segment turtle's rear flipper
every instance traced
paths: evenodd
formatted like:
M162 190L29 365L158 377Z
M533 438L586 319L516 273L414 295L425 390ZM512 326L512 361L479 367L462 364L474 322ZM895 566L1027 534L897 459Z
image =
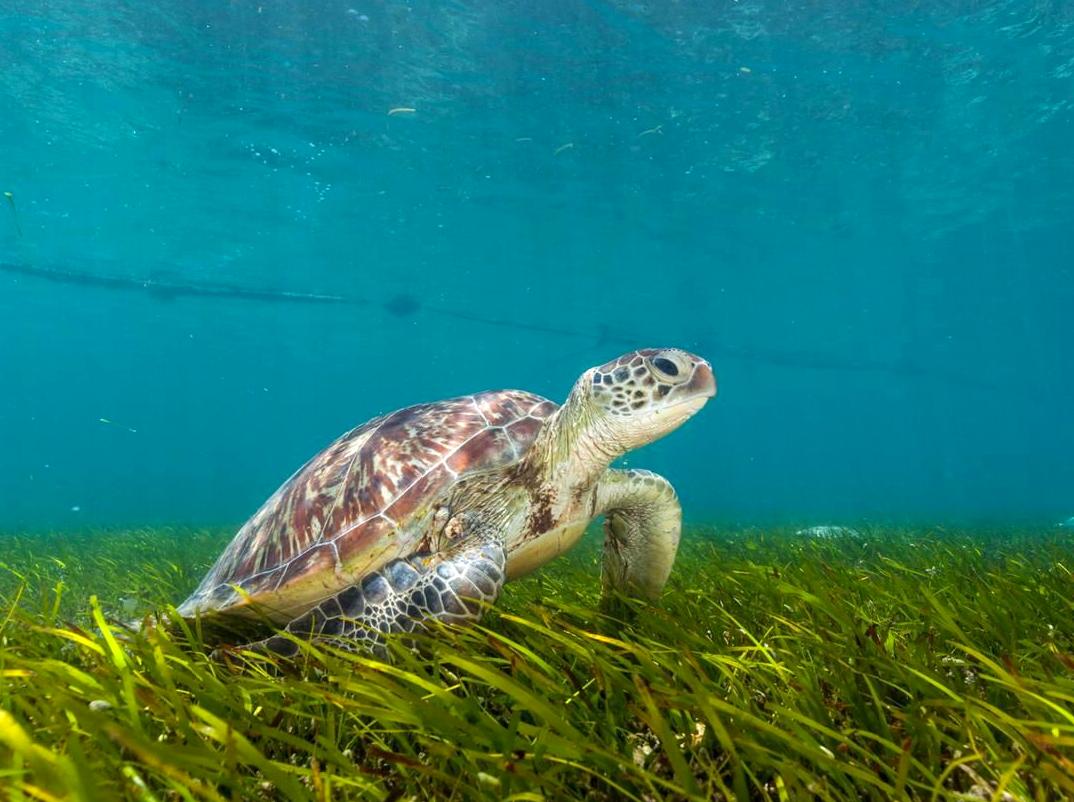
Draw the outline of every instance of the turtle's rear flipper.
M499 542L481 541L466 549L447 554L429 554L394 560L379 571L367 576L359 583L329 598L288 625L286 631L296 637L325 642L343 649L378 649L385 633L414 632L427 618L454 623L477 621L485 605L496 600L504 581L506 556ZM289 657L299 651L294 639L279 635L250 646Z

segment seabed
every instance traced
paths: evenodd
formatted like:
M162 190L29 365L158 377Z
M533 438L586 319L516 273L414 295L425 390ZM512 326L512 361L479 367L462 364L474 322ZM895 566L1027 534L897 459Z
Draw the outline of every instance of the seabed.
M388 662L306 646L296 665L278 665L249 653L213 660L194 629L153 625L132 634L121 623L178 602L192 589L231 534L231 530L154 529L0 536L0 800L679 800L1056 800L1074 798L1074 543L1065 529L970 531L854 527L858 536L810 538L794 534L801 526L778 529L690 528L664 599L658 606L620 603L612 614L599 612L599 536L529 579L513 583L479 628L441 630L411 646L395 642Z

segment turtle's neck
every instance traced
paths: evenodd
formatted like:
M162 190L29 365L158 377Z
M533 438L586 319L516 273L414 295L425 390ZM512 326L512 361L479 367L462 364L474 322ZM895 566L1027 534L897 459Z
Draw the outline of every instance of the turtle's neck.
M544 423L528 452L518 466L518 476L532 489L553 487L565 498L573 494L577 489L591 487L604 472L612 461L623 454L602 430L600 423L589 411L588 383L590 379L588 372L580 379L563 405Z

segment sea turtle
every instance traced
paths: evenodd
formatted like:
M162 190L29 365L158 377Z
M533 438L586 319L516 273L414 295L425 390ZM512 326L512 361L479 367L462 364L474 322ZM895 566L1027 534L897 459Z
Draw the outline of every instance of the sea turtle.
M848 527L836 525L816 525L795 531L796 536L810 537L822 539L830 539L843 537L850 538L860 538L861 534L858 530Z
M241 528L192 595L177 609L186 618L200 618L208 631L250 632L250 622L283 626L295 637L326 639L347 647L379 645L382 633L412 631L430 617L454 623L477 619L484 604L495 600L504 581L528 573L573 546L596 515L606 517L602 588L648 597L658 596L670 573L680 536L681 512L675 491L665 479L648 471L611 469L609 464L624 453L668 434L697 412L717 392L712 367L703 359L678 349L642 349L584 372L562 406L532 393L515 390L492 391L406 408L374 419L344 434L290 477ZM252 646L286 655L297 652L296 640L278 633Z

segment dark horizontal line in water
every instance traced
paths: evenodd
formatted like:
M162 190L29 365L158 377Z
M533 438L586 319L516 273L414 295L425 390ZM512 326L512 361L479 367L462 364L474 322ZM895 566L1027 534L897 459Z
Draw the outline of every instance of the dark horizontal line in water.
M10 263L0 263L0 271L22 275L63 284L118 290L140 291L166 298L191 297L209 297L270 302L365 305L368 301L335 295L272 290L262 290L235 285L212 283L179 283L154 279L139 279L44 267L35 267Z
M625 336L610 337L524 321L493 318L458 310L426 305L410 294L398 294L382 302L361 297L279 290L250 288L245 286L210 282L185 283L156 279L140 279L47 267L39 267L0 262L0 271L31 277L63 284L113 290L125 290L145 293L163 300L187 297L282 303L371 307L378 307L396 317L404 318L425 312L476 323L560 336L590 338L607 342L634 343L633 339Z
M210 282L178 282L153 278L141 279L57 268L0 262L0 271L57 283L108 290L140 292L162 300L170 300L185 297L275 303L379 308L397 318L407 318L422 314L434 315L488 326L590 341L586 352L608 345L638 346L637 338L610 329L603 325L592 331L575 330L522 320L490 317L458 309L427 305L413 295L402 293L384 300L342 295L253 288L240 285ZM703 343L707 353L723 358L784 368L861 373L882 373L915 377L930 377L944 382L981 389L994 389L992 385L947 371L935 369L905 360L893 361L848 359L807 352L710 343Z

